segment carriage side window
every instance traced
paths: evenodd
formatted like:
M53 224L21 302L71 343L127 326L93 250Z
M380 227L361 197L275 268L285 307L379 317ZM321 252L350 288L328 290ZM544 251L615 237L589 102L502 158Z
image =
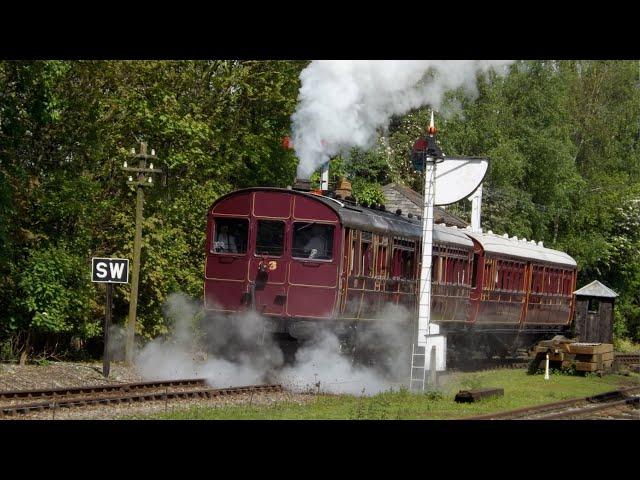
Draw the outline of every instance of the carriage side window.
M497 272L494 272L494 265L495 261L491 259L486 259L484 266L484 279L485 279L483 288L486 290L493 290L497 281Z
M211 253L233 253L242 254L246 253L248 232L248 220L244 219L224 218L215 218L215 236L211 248Z
M437 282L438 280L438 276L439 270L438 265L439 267L439 258L441 258L434 253L432 259L432 268L431 272L432 276L432 282Z
M540 275L539 270L537 266L532 266L532 287L531 289L532 293L539 293L540 289L539 287L540 281Z
M371 258L372 260L371 251L371 243L366 242L362 242L361 257L361 272L362 276L369 277L371 273Z
M412 251L404 251L402 254L402 276L407 279L414 279L414 261L415 253Z
M447 255L444 260L446 266L445 271L445 277L444 282L449 284L454 283L455 279L454 278L454 258L450 256L449 252L447 252Z
M297 258L320 260L332 260L333 253L334 225L302 222L295 222L293 225L293 230L292 257Z
M256 245L255 253L258 255L277 256L282 256L284 249L284 243L285 223L281 221L263 220L258 220L257 224Z
M399 279L404 276L403 273L403 251L395 248L394 247L392 255L391 276L395 280Z
M387 247L379 244L377 251L377 257L376 270L375 275L378 277L386 277L387 271Z
M351 246L351 251L349 257L349 275L354 275L358 273L354 271L357 267L356 261L355 261L357 249L357 240L353 240Z
M521 263L514 263L514 276L513 280L514 284L512 290L517 291L522 291L523 288L522 283L522 278L523 278L522 274L524 267L525 266Z
M513 290L512 286L513 266L512 268L513 263L511 262L505 262L505 277L503 280L503 289L508 290L508 291Z

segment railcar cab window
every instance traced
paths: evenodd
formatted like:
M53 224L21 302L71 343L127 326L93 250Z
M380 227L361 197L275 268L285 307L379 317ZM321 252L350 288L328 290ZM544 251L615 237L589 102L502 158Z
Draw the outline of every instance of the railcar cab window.
M256 247L255 251L256 255L274 256L278 257L282 256L284 249L284 241L285 223L281 221L262 220L258 220L257 224Z
M246 253L248 232L248 220L244 219L224 218L215 218L215 236L211 248L211 253L231 253L242 254Z
M334 226L316 223L296 222L293 225L293 236L292 257L297 258L319 260L331 260L333 255Z

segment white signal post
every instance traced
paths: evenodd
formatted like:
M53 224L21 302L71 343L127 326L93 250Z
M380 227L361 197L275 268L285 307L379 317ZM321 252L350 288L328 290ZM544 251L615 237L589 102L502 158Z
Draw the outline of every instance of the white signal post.
M432 259L434 214L435 198L435 179L436 163L443 160L428 155L425 160L425 179L423 215L422 256L420 282L419 311L418 314L418 346L427 346L427 335L440 333L437 325L430 325L431 301L431 281ZM435 133L434 116L432 111L430 125L428 130L429 136L433 138Z
M432 368L432 357L428 354L435 348L436 358L434 371L446 371L446 336L440 334L439 325L431 322L431 288L434 223L434 206L445 205L467 198L473 193L472 197L474 208L472 223L473 231L480 231L480 220L481 184L488 167L488 159L479 157L445 157L437 143L435 136L437 131L434 122L434 115L432 111L427 137L415 143L412 159L415 170L424 171L424 190L422 236L422 252L421 263L417 337L412 354L410 388L414 389L416 381L424 390L426 382L426 371ZM440 163L439 174L436 173L436 167Z
M481 224L481 213L482 191L482 184L480 184L476 190L470 198L472 202L471 226L474 233L482 233Z

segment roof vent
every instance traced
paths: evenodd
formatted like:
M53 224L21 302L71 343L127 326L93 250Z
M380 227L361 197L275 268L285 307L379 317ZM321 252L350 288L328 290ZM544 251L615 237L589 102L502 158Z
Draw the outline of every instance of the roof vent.
M543 247L543 241L539 241L537 245L540 247Z
M501 236L506 239L507 239L509 238L507 233L505 233Z
M469 225L464 229L471 231L472 229L473 228Z
M526 236L525 238L523 238L519 241L526 243L527 241Z
M493 231L491 230L490 229L487 233L487 234L492 235L493 235Z
M411 219L412 217L413 219L413 214L412 213L408 213L407 217Z
M514 236L510 239L515 242L519 241L518 240L518 237L516 236Z
M454 225L452 226L451 227L451 228L455 229L459 228L458 227Z
M396 215L400 216L402 215L402 211L401 209L397 209L395 213Z

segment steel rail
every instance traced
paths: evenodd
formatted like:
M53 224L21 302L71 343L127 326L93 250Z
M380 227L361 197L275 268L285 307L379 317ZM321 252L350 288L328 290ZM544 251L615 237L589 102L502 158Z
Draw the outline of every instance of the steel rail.
M459 420L492 420L523 419L523 417L549 412L551 415L553 411L563 408L566 408L583 404L591 404L601 402L607 402L606 404L609 408L613 403L623 398L625 402L630 399L622 397L635 393L640 392L640 386L635 387L629 387L583 398L576 398L529 407L521 408L507 411L462 418ZM546 419L550 417L542 417L539 419Z
M187 379L158 381L127 383L98 385L79 387L62 387L49 389L19 390L0 391L0 399L27 398L37 397L42 398L80 394L102 393L106 392L161 388L171 387L192 386L205 385L205 379L200 378L196 379Z
M273 385L255 385L213 389L209 388L185 391L148 393L128 394L107 397L98 395L94 397L80 398L56 399L49 401L0 407L0 416L6 416L16 414L26 414L33 411L41 411L56 408L72 408L81 406L115 404L176 399L199 398L213 398L221 396L233 395L256 392L274 392L283 391L283 387L277 383Z
M577 410L564 411L543 416L535 419L546 420L569 419L577 417L584 417L594 413L608 410L614 408L629 406L635 407L636 405L640 405L640 397L633 397L615 401L608 401L602 404L589 405L584 408L581 408Z

